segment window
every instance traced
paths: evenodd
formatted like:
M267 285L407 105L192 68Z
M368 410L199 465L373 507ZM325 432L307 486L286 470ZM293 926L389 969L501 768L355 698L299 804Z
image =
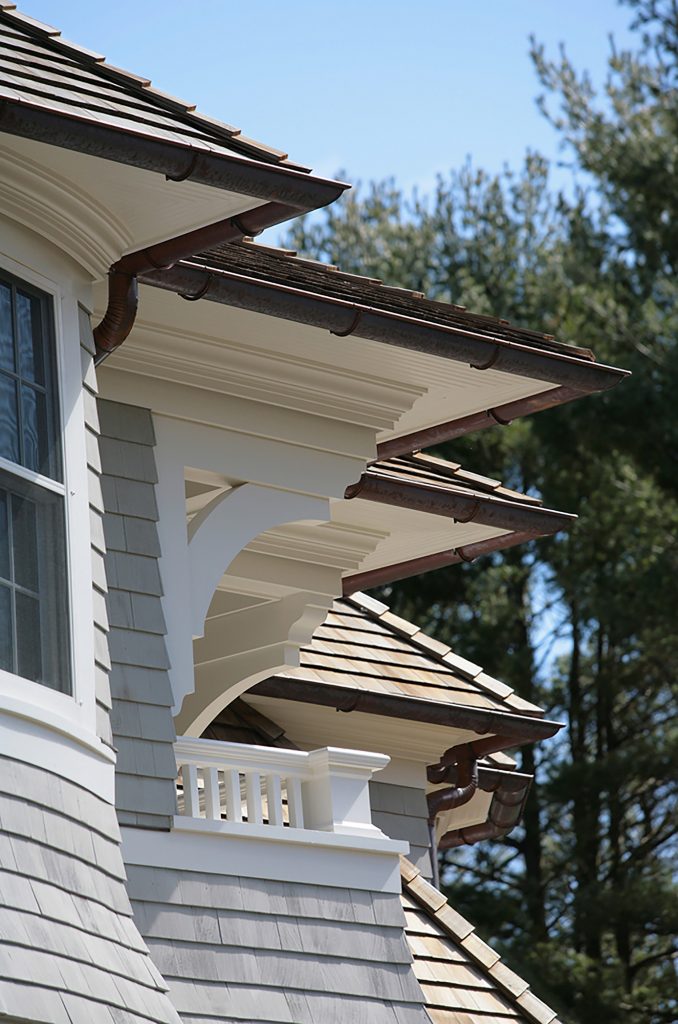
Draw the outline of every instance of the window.
M57 394L52 303L47 295L7 274L0 271L0 668L63 692L71 692L67 583L66 579L65 506Z

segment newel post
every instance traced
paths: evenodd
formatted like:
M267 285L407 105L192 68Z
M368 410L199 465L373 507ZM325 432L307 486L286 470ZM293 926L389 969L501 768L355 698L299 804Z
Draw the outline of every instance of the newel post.
M308 756L309 773L302 784L306 828L350 835L360 835L373 838L383 838L383 833L372 824L369 782L374 773L386 767L390 760L387 755L329 747L311 751Z

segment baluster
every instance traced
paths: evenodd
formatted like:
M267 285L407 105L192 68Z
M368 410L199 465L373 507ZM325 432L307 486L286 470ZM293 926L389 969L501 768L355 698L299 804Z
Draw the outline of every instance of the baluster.
M197 766L190 764L185 764L181 767L184 801L184 815L189 817L200 818Z
M240 777L239 772L235 769L227 769L224 771L225 787L225 795L227 819L232 822L242 822L242 805L241 798Z
M248 771L246 774L246 790L247 812L248 823L262 824L263 820L262 806L261 777L260 773L256 771Z
M281 791L281 776L277 774L266 774L266 788L268 811L268 820L270 825L283 826L282 792Z
M203 769L205 800L205 815L207 819L214 820L221 820L221 802L219 788L218 770L213 767Z
M304 821L302 799L301 783L299 778L293 777L286 780L287 797L290 827L304 829Z

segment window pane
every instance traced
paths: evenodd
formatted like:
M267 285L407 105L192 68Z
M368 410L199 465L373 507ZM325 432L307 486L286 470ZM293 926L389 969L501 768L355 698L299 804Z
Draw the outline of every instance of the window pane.
M12 634L11 605L11 592L9 588L0 584L0 669L4 669L8 671L13 671L13 658L12 649L13 645Z
M0 456L14 462L19 462L19 444L16 393L16 382L0 372Z
M34 681L42 681L42 665L40 635L40 604L38 600L18 591L15 592L16 610L17 656L17 670L19 675Z
M46 475L50 475L48 432L47 428L46 399L44 394L36 391L31 386L21 385L22 403L23 437L24 452L23 466Z
M20 370L21 376L44 385L43 331L41 303L38 298L16 291L16 315Z
M11 289L0 282L0 366L15 371L15 366L12 320Z
M9 581L10 575L9 533L8 496L6 492L0 490L0 576Z
M15 494L12 498L13 546L14 550L14 582L19 585L35 592L39 590L38 552L37 543L36 504Z

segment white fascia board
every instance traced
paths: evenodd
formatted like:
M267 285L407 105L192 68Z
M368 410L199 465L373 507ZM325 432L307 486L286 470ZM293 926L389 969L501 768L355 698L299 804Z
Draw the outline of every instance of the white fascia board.
M122 828L122 849L125 864L211 874L259 878L296 883L320 884L353 889L397 893L401 888L399 856L409 853L409 844L401 841L367 838L323 832L224 822L215 822L176 817L170 833Z

